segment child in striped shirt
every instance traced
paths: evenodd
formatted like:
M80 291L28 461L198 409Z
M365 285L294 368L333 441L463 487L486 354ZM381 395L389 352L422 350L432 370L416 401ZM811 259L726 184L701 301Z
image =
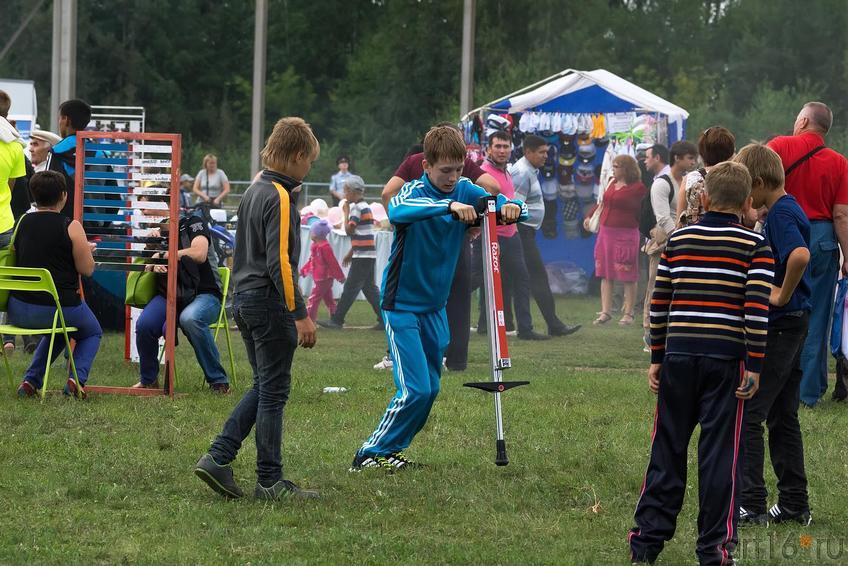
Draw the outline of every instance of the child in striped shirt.
M628 536L633 563L652 563L673 535L686 488L687 449L695 426L700 425L699 451L699 533L696 552L701 564L732 564L737 538L737 495L741 468L739 449L744 401L751 398L757 390L767 336L769 304L774 262L766 239L741 225L740 216L751 208L752 177L742 164L727 162L715 166L707 175L704 203L707 212L700 223L674 231L661 257L650 312L652 362L648 374L649 388L658 395L649 463L634 517L636 525Z
M375 283L376 251L372 211L364 199L365 185L363 179L356 175L350 175L344 183L344 193L346 200L344 211L343 227L351 239L351 250L343 260L343 264L350 267L342 294L335 312L330 319L317 321L320 327L342 329L346 314L361 291L372 308L376 317L376 322L372 329L382 331L383 325L380 304L380 293Z

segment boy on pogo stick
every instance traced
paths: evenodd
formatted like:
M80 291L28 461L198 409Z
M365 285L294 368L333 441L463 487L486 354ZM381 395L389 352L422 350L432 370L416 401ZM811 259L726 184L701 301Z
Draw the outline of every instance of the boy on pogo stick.
M439 391L443 352L449 341L445 307L465 232L478 218L477 204L479 199L489 195L486 191L461 175L467 150L459 131L449 126L431 128L424 139L424 175L419 179L405 184L389 204L388 216L395 229L395 237L381 287L382 309L388 343L394 361L393 374L397 390L377 428L356 453L349 471L359 471L365 468L401 469L414 464L403 453L426 422L433 403ZM503 223L513 223L528 218L527 207L520 201L507 199L499 194L497 204Z

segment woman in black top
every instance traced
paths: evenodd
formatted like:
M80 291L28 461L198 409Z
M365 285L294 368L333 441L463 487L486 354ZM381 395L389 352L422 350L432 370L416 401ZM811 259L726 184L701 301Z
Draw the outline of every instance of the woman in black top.
M38 210L27 214L20 219L14 242L17 267L48 268L56 286L66 325L78 328L69 335L76 341L73 354L78 377L81 387L86 383L101 340L102 330L95 316L79 295L79 275L91 276L95 266L92 253L94 244L90 244L80 223L60 213L67 200L66 181L61 174L51 171L35 173L30 181L30 189ZM9 299L8 310L10 323L25 328L51 328L56 309L54 300L46 293L12 292ZM47 360L49 337L43 337L35 351L33 359L18 390L20 397L32 396L41 388ZM85 397L85 389L78 391L73 378L69 377L64 388L65 394ZM52 353L54 360L64 350L58 338Z

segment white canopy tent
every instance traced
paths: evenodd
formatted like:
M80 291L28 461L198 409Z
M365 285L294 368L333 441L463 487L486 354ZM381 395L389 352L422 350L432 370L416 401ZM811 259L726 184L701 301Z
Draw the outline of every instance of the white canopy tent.
M667 115L669 127L669 143L685 137L685 126L689 113L684 109L606 70L583 71L568 69L486 104L463 117L463 122L472 114L486 109L499 112L516 113L526 111L582 113L644 112Z

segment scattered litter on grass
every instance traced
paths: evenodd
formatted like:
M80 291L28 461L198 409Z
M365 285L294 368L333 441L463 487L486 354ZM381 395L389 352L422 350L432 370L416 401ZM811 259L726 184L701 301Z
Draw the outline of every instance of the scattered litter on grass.
M587 509L587 511L590 511L595 514L600 514L602 511L602 507L593 486L590 486L592 492L592 496L594 500L594 504Z

